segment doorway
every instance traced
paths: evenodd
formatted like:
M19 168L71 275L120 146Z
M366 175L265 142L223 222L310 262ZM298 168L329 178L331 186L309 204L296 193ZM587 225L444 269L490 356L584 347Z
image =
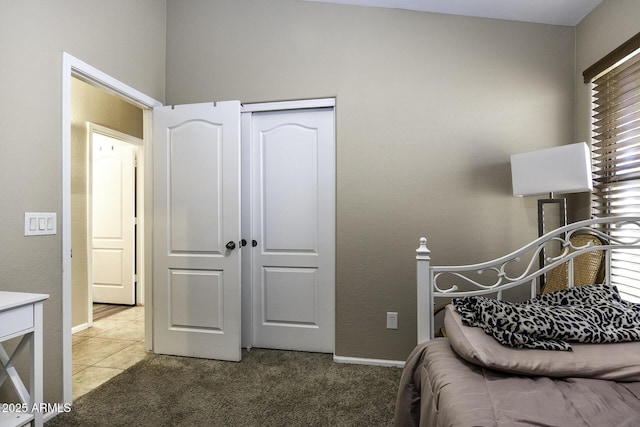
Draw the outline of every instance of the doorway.
M92 309L95 295L98 302L129 304L144 303L144 297L138 298L134 291L135 264L141 264L139 270L144 271L144 253L137 254L134 249L135 241L145 242L134 231L136 210L141 215L137 231L144 232L144 205L135 201L144 201L144 180L135 181L135 154L144 154L143 136L143 110L118 96L88 82L73 77L71 83L71 145L70 149L71 169L71 232L73 256L71 260L72 278L72 329L74 333L93 326ZM144 158L140 156L139 170L144 173ZM141 292L144 284L144 273L139 279Z
M150 154L151 142L151 109L162 104L63 51L62 58L62 118L61 122L62 136L62 230L62 256L63 271L62 284L63 316L62 320L63 368L63 398L66 403L72 403L72 319L73 299L72 256L74 256L72 238L72 175L71 171L72 155L72 85L75 79L101 89L142 110L142 136L145 161ZM151 307L145 310L145 349L150 350L152 345L150 329ZM138 234L144 236L139 243L143 244L145 252L151 237L146 230L138 230ZM140 174L147 190L151 184L148 169ZM148 219L150 211L148 198L144 196L145 219ZM150 266L146 265L138 274L145 274ZM149 289L145 289L144 300L148 297ZM82 306L87 307L86 301Z
M154 351L165 354L231 360L241 360L241 346L333 353L334 348L335 242L335 158L334 99L279 102L241 107L238 101L168 106L154 109L154 251L153 267L154 325ZM242 226L237 222L242 211ZM238 339L242 329L243 343Z
M106 127L90 123L88 127L87 184L88 194L87 213L87 249L89 296L93 303L90 308L95 304L142 305L142 299L137 297L138 290L143 295L144 282L137 279L137 272L143 270L144 252L137 253L137 241L142 240L135 234L138 228L142 229L144 225L144 208L138 196L144 192L143 181L137 179L138 167L143 168L142 157L143 147L142 140Z

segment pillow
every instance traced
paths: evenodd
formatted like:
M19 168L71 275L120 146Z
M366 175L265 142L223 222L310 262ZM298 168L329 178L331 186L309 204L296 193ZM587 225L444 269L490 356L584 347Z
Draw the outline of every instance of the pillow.
M573 351L562 351L527 349L517 349L504 346L487 334L480 328L465 326L460 315L455 310L452 305L447 305L445 312L444 324L451 347L460 357L471 363L494 370L517 374L554 377L581 377L621 381L640 381L640 342L611 343L607 344L590 344L572 343Z

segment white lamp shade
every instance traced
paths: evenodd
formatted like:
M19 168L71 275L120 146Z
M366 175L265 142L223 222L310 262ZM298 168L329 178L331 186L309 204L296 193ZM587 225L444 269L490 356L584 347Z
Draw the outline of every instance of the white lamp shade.
M582 142L535 151L511 155L511 163L513 194L517 196L528 196L553 193L568 193L592 191L591 161L589 149L586 143Z

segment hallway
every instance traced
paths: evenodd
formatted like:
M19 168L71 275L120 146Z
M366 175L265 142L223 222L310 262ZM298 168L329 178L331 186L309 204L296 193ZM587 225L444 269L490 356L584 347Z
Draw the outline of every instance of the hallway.
M74 400L92 390L146 357L144 346L144 306L136 306L93 322L93 327L73 334L73 394Z

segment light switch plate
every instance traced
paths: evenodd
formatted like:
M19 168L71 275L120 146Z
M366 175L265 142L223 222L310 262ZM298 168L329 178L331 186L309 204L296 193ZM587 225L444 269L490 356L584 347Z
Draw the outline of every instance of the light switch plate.
M57 214L54 212L25 212L24 221L24 236L32 236L53 235L57 234Z

